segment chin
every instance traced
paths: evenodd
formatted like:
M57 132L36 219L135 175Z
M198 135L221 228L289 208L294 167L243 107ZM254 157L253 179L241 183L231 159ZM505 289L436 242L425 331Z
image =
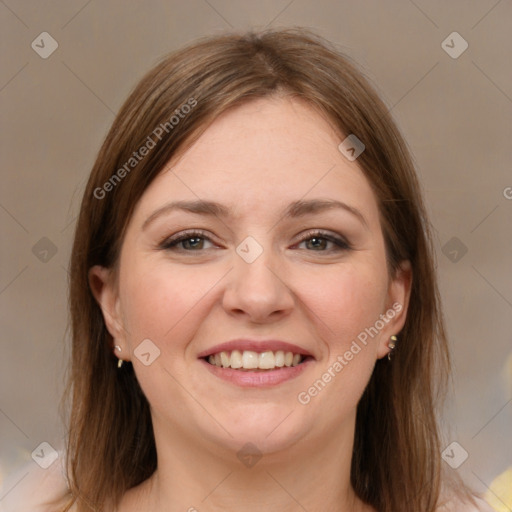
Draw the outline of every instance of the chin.
M307 420L303 419L294 408L278 404L257 406L253 404L251 406L234 408L235 413L218 420L229 431L229 435L223 431L216 430L213 436L216 444L223 446L228 450L238 452L246 450L248 444L253 445L260 453L265 455L278 454L292 447L301 440L310 435L312 427Z

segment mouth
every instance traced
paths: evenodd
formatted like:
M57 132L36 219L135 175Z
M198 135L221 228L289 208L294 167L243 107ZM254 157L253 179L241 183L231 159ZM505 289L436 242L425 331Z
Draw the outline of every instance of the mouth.
M197 357L208 371L215 377L236 386L257 388L262 387L272 387L298 377L315 362L315 357L304 348L294 344L278 340L261 340L239 339L223 343L199 353Z
M250 350L234 350L217 352L201 358L212 366L246 372L267 372L279 370L283 368L295 367L313 359L312 356L282 350L258 352Z

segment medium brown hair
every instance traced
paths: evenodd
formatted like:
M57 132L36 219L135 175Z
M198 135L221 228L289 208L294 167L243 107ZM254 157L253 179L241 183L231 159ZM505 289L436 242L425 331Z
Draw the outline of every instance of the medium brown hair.
M449 368L449 357L435 273L430 228L410 153L387 109L358 67L329 43L304 28L244 34L234 34L204 38L168 56L142 79L120 110L97 157L86 188L76 228L70 268L70 307L72 326L71 405L67 453L71 503L76 503L79 511L103 510L107 503L117 504L125 491L150 477L158 464L149 406L129 362L118 371L111 338L88 283L88 270L95 265L116 268L126 226L145 189L177 152L184 150L223 112L253 99L284 94L305 100L327 118L343 138L354 133L367 147L357 160L376 195L387 254L388 270L391 277L404 259L411 262L413 278L408 314L392 361L379 360L358 406L350 482L358 496L381 512L433 512L439 499L441 479L440 437L436 420L436 403L442 396ZM134 152L147 143L149 137L157 144L135 166L126 166ZM197 103L171 128L168 120L193 99ZM158 141L154 134L157 126L169 127ZM123 168L122 180L112 181L112 176Z

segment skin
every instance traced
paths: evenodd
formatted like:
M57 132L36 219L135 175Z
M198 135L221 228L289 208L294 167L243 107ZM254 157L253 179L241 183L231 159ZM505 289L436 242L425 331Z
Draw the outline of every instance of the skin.
M90 269L90 282L122 360L130 360L151 407L158 457L158 469L150 479L125 494L118 510L188 510L211 511L230 510L259 511L373 511L356 497L349 482L356 407L378 359L387 355L390 335L397 334L405 323L412 276L407 261L394 277L387 274L385 249L376 198L356 161L350 162L337 150L342 138L324 117L298 99L278 97L255 100L221 115L185 153L173 160L151 183L136 206L123 242L117 275L102 266ZM269 388L242 388L213 376L196 357L198 353L219 343L240 337L285 340L306 348L316 359L299 377ZM347 351L360 332L374 324L396 302L403 307L332 379L306 406L298 402L298 393L305 391ZM283 218L282 213L291 202L301 199L336 199L360 211L367 225L345 209L331 209L298 218ZM229 217L201 215L178 210L157 215L143 228L145 221L157 210L173 200L198 200L216 201L233 209ZM206 239L190 240L172 249L161 249L160 241L191 228L202 230ZM250 234L264 250L253 263L248 263L235 252L238 245ZM150 366L143 365L133 353L142 340L150 338L161 354ZM248 441L257 447L263 457L251 468L242 464L236 454ZM349 241L350 249L340 248L322 238L299 239L311 229L320 229Z

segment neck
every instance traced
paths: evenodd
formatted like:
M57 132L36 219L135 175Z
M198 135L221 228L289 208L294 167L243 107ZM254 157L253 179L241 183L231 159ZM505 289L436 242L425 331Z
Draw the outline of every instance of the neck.
M155 425L157 447L158 459L158 468L151 478L126 494L119 511L150 510L157 512L173 509L194 512L236 511L241 509L245 511L288 512L300 510L330 512L348 512L371 511L356 496L350 483L350 469L354 429L354 417L344 427L325 433L321 443L315 443L311 440L302 440L283 450L262 454L261 458L252 458L242 449L237 453L232 450L209 445L208 441L198 442L198 436L161 430Z

